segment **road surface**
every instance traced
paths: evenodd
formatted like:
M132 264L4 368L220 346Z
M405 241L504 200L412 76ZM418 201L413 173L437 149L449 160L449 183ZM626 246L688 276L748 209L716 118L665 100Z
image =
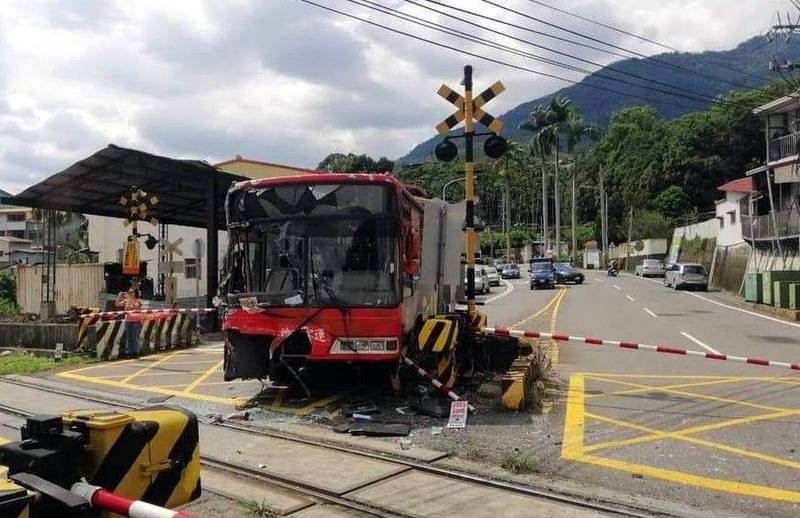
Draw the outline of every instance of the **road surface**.
M735 514L797 515L800 510L800 372L691 357L599 347L575 343L553 343L557 374L564 386L564 396L553 405L551 426L562 438L551 451L546 451L553 473L623 491L692 504L700 508L715 507L729 510ZM614 278L589 271L585 284L535 292L528 289L525 280L513 281L501 296L490 296L485 307L492 325L670 346L708 352L800 363L800 325L748 312L727 294L674 291L663 287L660 279L645 279L624 275Z

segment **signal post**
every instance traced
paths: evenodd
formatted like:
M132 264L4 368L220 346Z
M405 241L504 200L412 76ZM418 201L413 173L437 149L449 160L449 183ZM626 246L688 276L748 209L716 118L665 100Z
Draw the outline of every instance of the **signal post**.
M497 82L473 99L472 67L467 64L464 68L464 96L460 95L446 85L442 85L437 93L457 108L456 112L436 126L438 132L443 135L448 133L455 126L464 120L465 158L464 172L466 213L465 220L465 242L466 292L468 313L471 320L476 314L475 287L475 252L476 238L475 227L474 154L475 120L488 128L489 132L480 133L476 135L490 135L484 145L484 151L487 156L495 159L501 157L507 149L507 141L498 135L503 126L502 122L482 110L482 106L506 89L501 82ZM449 136L436 147L436 157L443 161L450 161L457 156L457 148L451 140L459 136Z

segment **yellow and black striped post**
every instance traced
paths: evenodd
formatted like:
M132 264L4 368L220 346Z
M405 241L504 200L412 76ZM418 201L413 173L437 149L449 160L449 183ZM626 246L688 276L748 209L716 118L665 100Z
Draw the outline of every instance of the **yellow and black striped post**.
M464 72L465 100L464 104L465 140L465 178L466 212L465 231L467 287L466 291L468 311L470 318L474 315L476 310L475 297L475 260L474 247L475 241L474 218L474 134L472 88L472 69L471 65L465 65Z

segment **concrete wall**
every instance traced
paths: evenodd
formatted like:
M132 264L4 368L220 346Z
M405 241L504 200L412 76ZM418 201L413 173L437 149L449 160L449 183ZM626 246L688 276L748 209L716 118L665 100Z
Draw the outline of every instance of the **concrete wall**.
M22 323L0 323L0 347L16 347L50 349L54 349L57 343L63 343L65 350L74 350L77 346L77 336L78 324Z
M675 262L679 260L683 241L697 238L704 239L716 239L718 232L718 225L716 217L708 220L690 225L675 228L673 234L667 257L668 262Z
M739 293L742 285L742 281L748 268L748 261L750 257L751 250L750 246L745 243L738 243L740 244L725 246L718 246L716 250L710 277L711 285L713 288L725 290L734 293Z

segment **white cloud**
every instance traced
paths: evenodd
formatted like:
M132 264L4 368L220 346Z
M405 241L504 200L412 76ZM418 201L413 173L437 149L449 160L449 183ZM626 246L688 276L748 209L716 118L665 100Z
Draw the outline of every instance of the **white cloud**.
M331 14L294 0L216 2L210 0L114 2L110 0L6 0L0 4L0 188L15 192L112 142L173 156L223 160L238 153L255 158L313 167L327 152L348 151L396 157L433 133L433 125L453 110L434 94L440 83L458 84L463 64L470 60L475 67L477 89L501 78L509 90L491 104L491 112L499 113L562 86L560 82L460 55ZM725 0L677 0L657 2L634 0L545 1L690 51L728 48L768 26L773 9L787 7L783 1L737 0L735 9ZM579 79L581 75L486 48L405 23L342 0L318 0L322 3L417 35L521 65ZM497 2L647 54L659 50L638 40L579 22L524 0ZM537 54L546 52L443 17L400 0L377 0L393 8ZM506 34L608 63L610 56L488 21L473 19ZM555 32L477 0L442 1L542 31Z

